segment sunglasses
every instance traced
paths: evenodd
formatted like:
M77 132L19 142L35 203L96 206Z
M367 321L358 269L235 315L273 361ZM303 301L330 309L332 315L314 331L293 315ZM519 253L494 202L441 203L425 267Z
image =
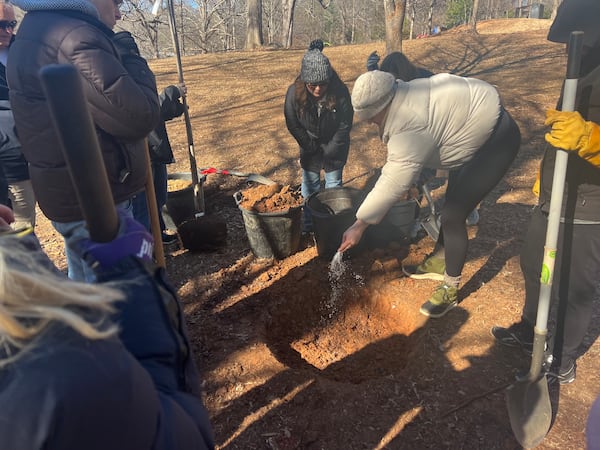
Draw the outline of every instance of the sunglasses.
M325 83L320 83L316 84L308 83L306 84L307 88L311 89L315 89L318 87L322 87L320 88L327 87L329 83L327 82L323 82Z
M13 20L9 21L5 20L0 20L0 29L9 30L14 30L17 25L17 20Z

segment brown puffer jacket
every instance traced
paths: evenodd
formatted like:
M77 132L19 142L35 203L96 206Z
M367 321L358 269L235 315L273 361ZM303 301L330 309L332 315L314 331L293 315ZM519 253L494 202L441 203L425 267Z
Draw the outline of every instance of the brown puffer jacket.
M143 189L146 180L145 149L143 140L157 124L159 117L159 105L154 76L143 58L132 55L121 59L111 40L113 32L94 17L80 12L62 11L30 11L25 16L19 28L18 36L11 47L7 68L11 102L23 153L30 164L30 175L39 205L49 219L64 223L83 219L57 136L53 128L43 89L38 74L41 68L50 64L73 64L79 71L87 101L97 132L115 203L124 201Z

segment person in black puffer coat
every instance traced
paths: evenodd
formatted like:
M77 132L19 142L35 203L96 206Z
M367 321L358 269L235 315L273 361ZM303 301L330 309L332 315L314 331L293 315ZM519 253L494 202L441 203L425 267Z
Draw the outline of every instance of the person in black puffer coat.
M58 136L53 126L39 72L43 67L53 64L71 64L77 69L96 131L115 204L119 208L131 212L131 198L143 189L147 178L145 137L157 126L159 118L159 105L155 78L144 59L132 53L126 44L130 37L123 33L114 33L112 29L120 18L119 3L108 0L14 0L14 4L26 12L9 52L7 71L11 103L23 154L29 163L30 176L39 206L65 240L69 277L76 280L94 281L93 271L73 251L72 242L88 235L79 203L62 151ZM93 174L78 174L85 177Z
M302 168L302 194L305 200L312 194L321 190L321 169L325 172L325 188L338 187L342 185L342 173L348 157L350 142L350 133L353 121L353 110L349 91L331 65L328 59L322 52L323 44L321 40L314 40L303 57L300 74L286 92L284 111L287 128L300 146L300 164ZM303 232L312 232L312 221L305 207L304 211Z

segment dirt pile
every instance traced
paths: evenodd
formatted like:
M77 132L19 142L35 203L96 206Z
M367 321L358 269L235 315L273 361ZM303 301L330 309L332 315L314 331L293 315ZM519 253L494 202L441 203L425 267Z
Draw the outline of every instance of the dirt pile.
M258 185L241 191L242 198L240 202L240 207L260 213L271 213L284 211L294 207L300 207L303 203L303 198L299 192L288 185L281 186L277 183L272 185Z

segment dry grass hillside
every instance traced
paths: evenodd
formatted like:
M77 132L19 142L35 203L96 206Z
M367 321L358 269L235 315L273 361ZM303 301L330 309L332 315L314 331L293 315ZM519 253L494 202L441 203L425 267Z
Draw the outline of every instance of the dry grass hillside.
M210 166L262 173L282 182L295 183L298 178L298 168L295 163L297 148L285 126L282 111L285 91L297 74L304 50L274 50L223 54L212 54L183 58L184 78L189 90L189 103L197 158L201 167ZM479 23L479 36L457 29L437 37L403 42L403 50L415 63L437 72L446 72L481 78L499 86L508 108L523 125L524 134L539 135L538 129L544 109L555 102L564 65L563 53L559 47L548 43L545 38L549 24L548 20L509 19ZM325 52L344 82L351 88L356 78L363 72L367 56L373 49L384 55L384 42L326 48ZM363 149L379 145L370 139L376 134L357 124L353 134L353 158L346 174L350 178L370 166L364 157ZM160 88L177 81L176 66L173 59L151 61ZM170 123L169 128L171 138L182 154L174 170L187 170L185 129L182 123Z

